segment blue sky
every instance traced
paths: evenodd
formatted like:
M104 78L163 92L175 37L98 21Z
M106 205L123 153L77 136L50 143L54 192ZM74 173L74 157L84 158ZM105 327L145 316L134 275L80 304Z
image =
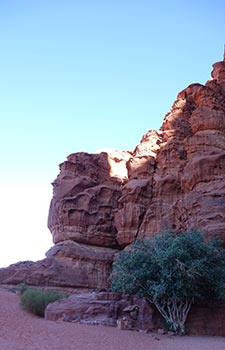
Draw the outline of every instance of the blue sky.
M65 160L68 154L79 151L94 152L105 147L133 150L143 134L150 129L158 129L176 97L177 93L188 85L195 82L205 83L210 77L211 67L213 63L222 59L225 40L225 3L221 0L166 1L134 0L0 0L0 91L1 145L0 149L1 165L0 199L1 225L0 267L19 260L36 260L43 257L46 250L52 245L51 236L46 227L49 202L51 197L51 183L58 174L58 164Z

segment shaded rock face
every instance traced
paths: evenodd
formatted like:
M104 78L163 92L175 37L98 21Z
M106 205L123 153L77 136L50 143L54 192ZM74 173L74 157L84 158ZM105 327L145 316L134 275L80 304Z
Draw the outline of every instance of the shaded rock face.
M186 324L186 330L188 334L197 335L221 336L225 336L224 322L225 322L225 301L215 302L202 302L192 306L189 313Z
M150 304L143 298L106 292L94 293L75 294L66 299L57 301L47 306L45 313L45 319L54 321L77 322L88 324L116 326L121 329L140 330L156 330L163 327L166 324L154 306ZM225 336L224 322L225 322L225 302L216 302L208 303L200 302L193 305L189 313L185 327L188 334L196 335Z
M133 296L114 294L116 293L103 292L97 293L93 292L91 293L85 293L77 295L75 294L70 297L48 305L45 311L45 319L55 321L60 320L68 322L77 322L89 324L102 325L117 326L123 329L131 329L135 330L142 329L154 329L161 325L161 320L156 310L144 299Z
M108 280L114 255L121 249L136 239L154 236L165 230L180 231L194 229L202 230L210 237L219 236L225 244L225 222L224 218L225 194L225 61L213 64L212 79L203 84L192 84L179 93L170 111L165 117L161 128L157 131L150 130L146 133L133 151L108 151L92 154L82 152L69 155L66 161L60 165L60 172L53 184L53 197L50 206L48 224L55 245L47 254L46 259L31 266L19 265L5 269L0 269L0 283L10 283L30 281L34 284L44 283L50 285L56 285L95 288L103 288L108 286Z

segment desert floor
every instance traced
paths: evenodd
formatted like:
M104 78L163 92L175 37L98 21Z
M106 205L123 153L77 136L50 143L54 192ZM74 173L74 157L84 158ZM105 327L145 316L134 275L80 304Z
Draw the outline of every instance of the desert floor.
M113 327L82 325L84 324L47 321L41 318L36 317L22 310L19 304L19 296L13 293L0 288L0 350L149 350L153 349L156 350L160 349L165 350L225 350L225 338L221 337L202 337L186 336L182 337L176 336L161 335L150 333L144 333L132 331L124 331Z

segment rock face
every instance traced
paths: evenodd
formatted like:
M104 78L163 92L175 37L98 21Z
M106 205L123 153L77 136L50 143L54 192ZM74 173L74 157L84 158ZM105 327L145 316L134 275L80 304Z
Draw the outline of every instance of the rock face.
M26 280L35 284L41 284L94 288L103 288L108 286L108 280L114 255L117 251L139 238L154 236L164 230L172 230L177 231L195 229L202 230L209 236L219 236L225 244L225 222L224 218L225 196L225 60L213 64L212 79L203 84L192 84L179 93L170 111L166 114L160 131L148 131L133 151L109 151L96 154L78 153L69 155L66 161L60 165L60 172L53 184L53 197L50 206L48 224L55 245L47 254L46 259L31 266L20 265L0 270L0 283L13 283Z
M85 293L77 295L73 295L68 298L48 305L45 312L45 319L54 321L61 320L68 322L77 322L89 324L94 324L114 326L118 326L124 329L153 329L161 325L161 319L156 311L145 299L132 296L115 294L116 293L103 292L97 293L93 292L91 293Z
M5 284L14 284L25 283L29 285L66 287L79 288L101 288L105 286L108 277L111 271L111 266L114 255L116 251L114 249L98 247L92 247L74 242L66 242L66 241L56 245L48 251L46 259L41 260L37 262L21 262L11 265L7 268L0 269L0 283Z
M50 208L48 224L52 233L54 244L67 240L75 241L93 246L97 246L113 248L118 248L116 236L117 232L114 220L114 211L118 205L118 201L121 196L121 187L123 182L127 175L126 166L126 162L131 155L127 152L121 152L117 151L113 156L104 152L100 154L96 154L78 153L68 156L67 161L60 165L60 174L53 183L53 197Z
M57 301L47 306L45 313L45 318L49 320L55 321L59 320L67 322L77 322L89 324L102 325L117 326L121 329L140 330L155 330L164 326L164 321L154 307L148 303L144 298L139 298L132 296L115 294L115 293L102 292L100 293L85 293L78 295L73 295L67 299ZM186 324L186 330L188 334L196 335L225 336L224 322L225 320L225 306L224 302L214 302L210 304L202 302L192 306Z

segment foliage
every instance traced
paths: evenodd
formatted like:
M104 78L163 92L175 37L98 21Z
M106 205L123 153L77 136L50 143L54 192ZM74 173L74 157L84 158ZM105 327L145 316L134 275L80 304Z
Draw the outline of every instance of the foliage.
M60 299L67 297L67 296L54 291L44 290L32 288L27 288L21 295L21 304L24 309L38 316L43 317L44 317L44 313L46 308L48 304Z
M17 288L18 288L19 293L22 295L29 287L28 285L24 283L20 283Z
M195 299L222 299L225 295L224 285L225 281L225 251L222 247L220 241L216 239L206 242L202 233L195 231L191 232L185 232L178 235L167 233L157 236L151 239L138 240L123 251L118 254L113 264L112 283L112 290L116 292L132 294L138 294L146 297L152 303L154 303L170 328L177 333L184 333L184 325L191 306Z

